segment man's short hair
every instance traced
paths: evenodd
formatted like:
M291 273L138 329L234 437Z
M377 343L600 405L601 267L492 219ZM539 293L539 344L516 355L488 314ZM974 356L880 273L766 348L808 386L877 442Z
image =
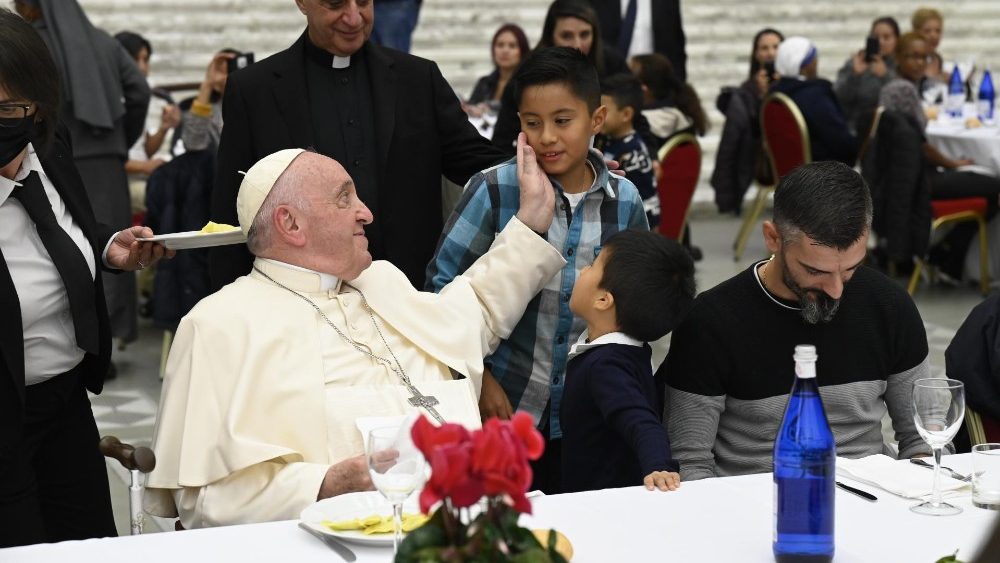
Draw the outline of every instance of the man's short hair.
M869 189L862 177L851 168L842 163L833 161L822 161L808 164L798 167L782 179L774 194L773 220L784 243L793 243L804 233L819 244L840 250L845 250L861 239L871 226L873 210Z
M587 103L588 111L592 112L600 106L600 83L596 69L579 50L568 47L548 47L535 49L521 65L512 78L512 85L514 98L520 108L524 91L529 87L553 84L563 84L579 99Z
M644 103L642 84L636 76L630 73L620 73L608 77L601 82L601 94L611 97L620 110L630 106L637 115L641 111Z
M677 326L692 304L695 296L694 264L690 256L679 243L654 232L639 230L629 230L616 233L604 243L602 253L607 253L602 279L599 286L611 293L614 299L617 323L621 332L646 342L661 338Z

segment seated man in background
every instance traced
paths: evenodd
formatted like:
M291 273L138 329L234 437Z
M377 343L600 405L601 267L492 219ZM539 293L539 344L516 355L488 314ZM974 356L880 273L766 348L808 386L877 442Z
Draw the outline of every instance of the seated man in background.
M250 168L241 185L237 200L239 223L256 258L252 272L203 300L181 321L169 356L153 445L159 463L148 479L147 507L153 515L178 516L186 528L295 518L311 502L346 492L371 489L361 433L362 418L404 415L418 409L436 420L480 425L477 403L485 357L512 330L530 300L565 263L559 252L536 233L546 232L553 217L554 194L541 175L532 149L522 144L519 151L521 207L485 255L438 294L417 292L399 269L385 261L372 262L364 228L374 217L356 195L352 179L340 164L328 157L291 148L271 154Z
M774 66L781 78L771 86L771 91L786 94L795 102L802 114L808 130L813 161L835 160L853 167L858 151L858 140L851 134L844 112L829 81L818 78L818 52L814 44L804 37L789 37L780 44Z
M863 179L843 163L819 162L799 167L784 178L775 192L773 221L764 222L763 233L771 259L758 262L744 272L701 294L684 322L674 331L668 358L655 377L668 386L668 431L674 456L680 463L682 480L772 471L772 450L794 377L793 349L798 344L814 344L819 355L817 379L839 456L854 458L888 452L882 436L881 422L888 409L899 445L899 458L926 455L930 450L917 433L911 414L912 381L929 376L928 346L924 326L915 305L900 285L863 264L872 218L872 201Z

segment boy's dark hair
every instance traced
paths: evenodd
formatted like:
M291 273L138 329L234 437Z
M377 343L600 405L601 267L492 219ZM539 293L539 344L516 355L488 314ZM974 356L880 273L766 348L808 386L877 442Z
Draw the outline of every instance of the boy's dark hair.
M620 73L608 77L601 82L601 94L611 97L619 108L631 107L636 114L642 111L643 107L643 95L641 81L631 73Z
M614 299L617 323L621 332L640 340L648 342L661 338L677 326L692 304L695 296L694 264L688 252L677 242L652 231L628 230L615 234L604 243L602 253L607 253L600 287L611 293Z
M61 89L59 75L49 49L33 27L19 16L4 8L0 8L0 79L10 98L27 100L36 103L35 124L35 136L32 141L39 154L45 155L55 134L59 114Z
M514 98L520 108L524 91L529 87L558 83L566 85L575 96L585 102L591 113L600 106L600 84L596 69L579 50L568 47L536 48L520 66L512 78L511 82Z
M776 189L774 196L773 220L784 244L794 243L803 233L819 244L839 250L845 250L858 241L872 225L873 207L868 187L861 176L845 164L833 161L821 161L800 166L783 178Z

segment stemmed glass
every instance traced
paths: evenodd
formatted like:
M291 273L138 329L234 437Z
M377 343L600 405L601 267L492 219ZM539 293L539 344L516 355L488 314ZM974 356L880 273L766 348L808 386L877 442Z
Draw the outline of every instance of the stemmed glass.
M412 443L408 425L375 428L370 431L366 445L366 455L370 476L375 487L393 506L394 535L393 540L394 555L398 551L402 538L402 516L403 504L410 494L422 486L425 476L425 459Z
M911 511L922 514L942 516L960 514L962 509L942 501L939 480L942 450L954 437L964 418L965 408L963 383L957 380L942 378L931 378L915 380L912 397L914 422L921 437L932 447L934 459L934 473L931 500L911 507Z

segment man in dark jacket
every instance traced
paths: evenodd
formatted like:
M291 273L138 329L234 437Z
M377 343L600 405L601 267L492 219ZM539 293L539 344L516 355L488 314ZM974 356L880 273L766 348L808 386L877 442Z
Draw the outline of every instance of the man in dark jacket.
M803 37L789 37L780 44L775 64L777 72L782 76L772 87L771 91L786 94L796 103L804 118L808 129L813 161L836 160L853 167L857 156L858 145L855 137L851 134L843 111L829 81L817 78L818 62L818 51L810 41Z
M680 0L588 0L598 14L602 37L606 43L626 58L641 54L660 53L668 57L678 78L682 83L686 81L686 41L682 25Z
M229 76L223 100L223 127L211 211L213 221L236 225L236 196L243 172L262 157L285 148L309 148L342 162L355 183L358 195L379 220L365 227L373 259L387 259L402 270L416 287L423 287L425 271L443 227L441 184L442 174L461 186L474 174L506 158L473 128L461 108L458 99L433 62L370 43L374 3L355 0L334 3L317 0L296 0L307 21L307 30L290 48ZM235 245L213 249L210 264L213 288L218 288L251 271L251 257L245 246Z

